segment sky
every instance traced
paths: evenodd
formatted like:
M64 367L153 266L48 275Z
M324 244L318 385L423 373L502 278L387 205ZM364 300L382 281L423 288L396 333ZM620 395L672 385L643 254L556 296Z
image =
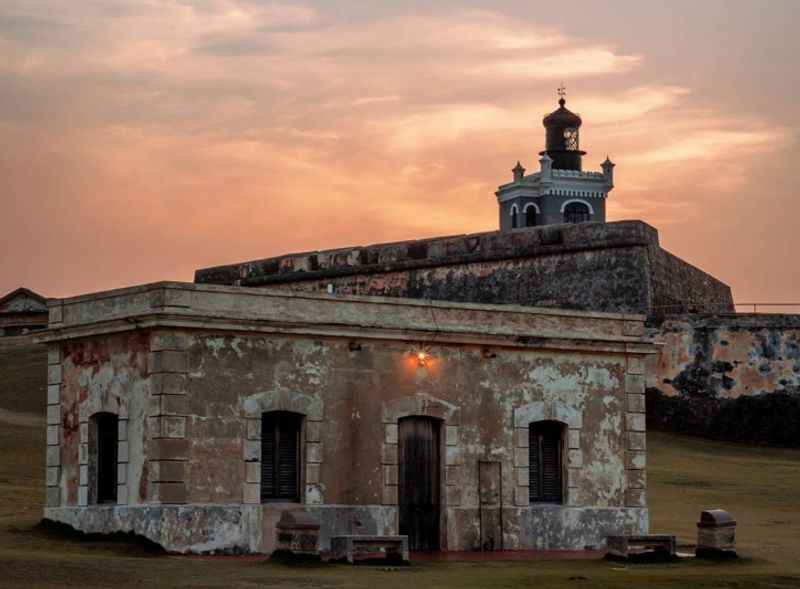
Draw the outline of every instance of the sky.
M617 165L607 208L608 220L641 219L659 229L662 246L731 285L737 302L800 302L797 150L800 145L800 37L796 33L800 4L797 0L714 0L541 2L516 0L411 2L220 0L1 0L0 5L0 294L22 285L54 298L160 280L191 281L197 268L302 251L497 229L496 187L509 181L517 159L533 172L545 138L541 118L556 107L556 87L565 83L568 107L581 114L584 169L597 169L608 154Z

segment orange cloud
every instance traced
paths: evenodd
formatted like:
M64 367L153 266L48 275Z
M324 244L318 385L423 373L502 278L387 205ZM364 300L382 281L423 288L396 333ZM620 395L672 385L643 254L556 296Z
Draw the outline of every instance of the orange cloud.
M494 192L518 158L533 171L543 142L542 116L555 107L554 89L563 79L570 80L569 106L583 115L582 144L589 152L585 167L595 168L608 152L617 163L617 186L608 203L610 218L638 217L660 225L664 242L727 280L747 280L727 263L723 223L747 232L753 221L786 207L788 188L760 200L764 211L731 201L758 187L766 160L778 161L797 141L784 119L772 120L769 113L738 112L730 104L696 95L690 77L653 69L645 47L630 48L601 36L597 29L571 33L513 12L438 9L337 15L323 4L221 0L189 2L117 0L107 5L56 0L8 0L0 9L0 84L0 172L4 179L0 232L15 248L0 248L0 291L24 283L56 296L161 278L190 279L192 268L297 250L493 229L497 224Z

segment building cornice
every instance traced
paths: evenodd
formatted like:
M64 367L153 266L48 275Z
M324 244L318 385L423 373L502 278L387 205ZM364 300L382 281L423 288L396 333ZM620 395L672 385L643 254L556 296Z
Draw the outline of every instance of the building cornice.
M654 344L645 336L644 316L636 315L543 309L508 305L490 305L358 296L338 296L264 289L173 283L158 283L150 285L50 301L50 328L38 336L37 341L47 343L143 329L174 328L345 338L440 342L522 348L646 354L655 352Z

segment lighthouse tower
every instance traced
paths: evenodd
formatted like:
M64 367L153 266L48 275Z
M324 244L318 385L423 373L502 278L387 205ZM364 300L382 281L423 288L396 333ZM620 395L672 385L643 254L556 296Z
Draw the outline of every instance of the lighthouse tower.
M605 201L613 185L613 170L615 165L607 157L602 166L602 172L582 171L582 158L587 152L580 150L580 130L582 119L567 108L563 85L559 90L559 108L543 118L545 130L545 150L539 153L539 171L526 175L525 169L519 161L512 170L513 182L500 186L496 194L498 200L501 232L528 227L560 223L605 222Z

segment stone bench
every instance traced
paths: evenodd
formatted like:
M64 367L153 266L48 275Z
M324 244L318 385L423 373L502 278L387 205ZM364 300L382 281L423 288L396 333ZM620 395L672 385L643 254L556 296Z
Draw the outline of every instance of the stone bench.
M331 560L352 563L363 562L377 560L398 563L409 563L408 536L404 535L389 536L349 535L331 536Z
M649 535L611 536L607 538L608 558L627 560L632 559L663 559L667 560L677 558L677 544L675 535L665 535L653 534Z

